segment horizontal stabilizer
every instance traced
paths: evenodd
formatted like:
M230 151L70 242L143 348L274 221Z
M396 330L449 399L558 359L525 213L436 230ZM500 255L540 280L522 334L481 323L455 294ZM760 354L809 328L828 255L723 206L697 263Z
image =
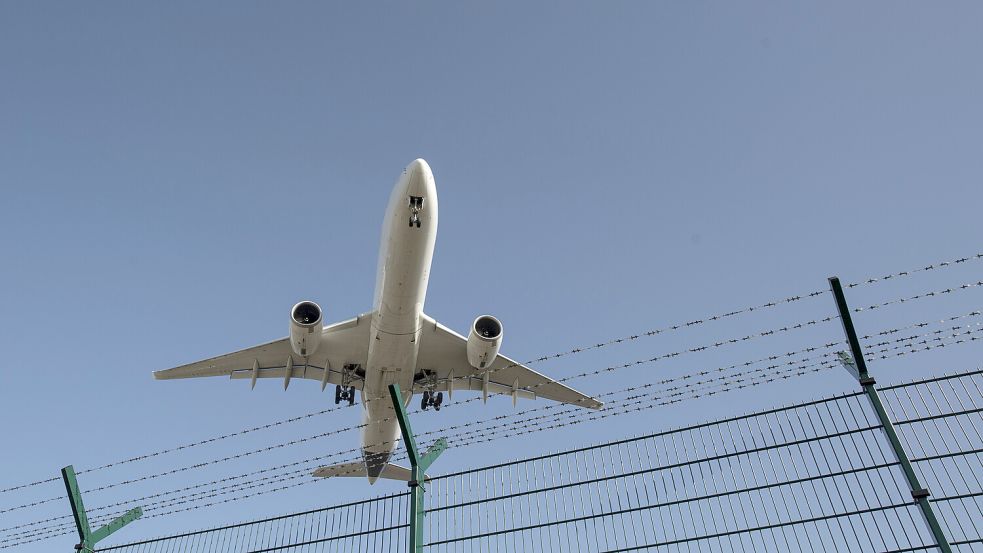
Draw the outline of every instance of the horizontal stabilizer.
M344 463L317 468L312 475L319 478L342 477L367 477L366 466L363 460L355 462ZM379 478L408 482L412 479L412 474L411 469L391 463L387 463L379 476ZM425 479L429 480L428 475Z

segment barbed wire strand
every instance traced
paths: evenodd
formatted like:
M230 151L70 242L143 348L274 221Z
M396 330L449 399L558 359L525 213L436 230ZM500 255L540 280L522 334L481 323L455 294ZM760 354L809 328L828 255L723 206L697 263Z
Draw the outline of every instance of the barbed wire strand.
M734 375L725 375L679 386L674 386L661 390L662 396L650 396L646 394L631 396L624 399L647 398L650 402L652 398L665 397L671 398L685 394L691 394L691 397L701 397L701 394L696 394L697 391L703 391L702 396L713 395L719 391L708 391L715 387L724 388L731 386L735 389L743 388L745 382L757 376L764 377L766 371L773 371L770 381L774 380L783 373L791 373L802 374L805 369L814 366L816 371L836 365L836 361L824 361L818 364L803 364L811 358L805 358L759 368ZM273 479L273 483L283 481L285 477L268 477L256 482L235 484L214 490L210 490L176 498L172 498L150 509L174 506L200 498L214 497L246 489L250 489L269 484L265 480ZM503 424L484 428L481 434L487 442L489 436L493 436L498 432L507 430L513 432L518 428L523 429L537 426L540 420L545 419L549 414L534 418L526 418L521 425ZM604 393L601 397L609 397L616 394L641 391L650 388L659 383L647 383L639 386L635 386L622 390ZM942 329L920 336L911 336L894 340L894 343L908 342L921 337L942 334L950 329ZM466 437L470 437L474 434L473 423L442 429L438 432L443 432L457 428L468 428L468 432L462 432ZM883 335L896 333L905 328L917 328L925 326L930 323L917 323L901 329L893 329L879 332L875 335ZM869 355L873 358L889 349L895 350L914 347L903 343L892 348L884 349L878 352L871 351ZM940 322L946 322L980 314L979 310L965 314L951 317ZM575 414L578 418L582 418L582 410L570 408L566 413L558 413L568 417ZM545 411L555 407L568 408L569 406L560 404L552 405L552 404L532 411L540 410ZM519 414L495 417L482 422L485 423L510 418ZM298 471L298 475L286 477L287 480L309 474L308 470ZM748 362L741 364L736 364L714 370L723 370L749 364L754 362ZM866 346L870 348L893 342L889 341ZM819 358L827 358L834 355L830 352L822 354ZM828 347L840 344L834 341L822 347ZM709 374L715 371L702 371L694 374ZM814 351L819 348L812 347L800 351ZM776 359L784 356L771 356L763 359ZM128 505L141 499L120 503ZM919 344L925 344L929 343L927 339L923 339ZM962 327L951 327L954 332ZM114 505L95 509L103 509L121 504ZM429 432L419 435L421 436L433 433ZM880 356L881 359L886 358L885 354ZM6 536L8 540L14 536ZM595 418L592 414L588 419ZM935 337L936 342L941 339ZM865 340L870 336L864 336ZM792 352L784 355L792 355ZM686 378L692 378L691 374ZM72 526L71 522L66 526ZM954 337L959 335L953 333ZM931 347L921 349L932 349ZM17 528L29 525L22 525ZM14 528L4 529L9 530Z
M539 357L528 361L524 364L532 364L604 347L637 339L643 336L653 336L669 332L764 309L785 305L825 294L829 291L825 289L803 294L799 294L728 312L648 331L634 335L613 339L590 346ZM162 455L224 440L329 413L344 408L339 406L301 415L185 444L77 471L78 475L114 467L120 465L150 459ZM939 262L912 269L889 274L881 277L872 277L848 284L848 288L870 285L923 272L941 269L983 259L983 252L972 255ZM60 480L58 476L0 489L0 494L6 493ZM512 365L496 370L503 370L516 366Z
M173 469L102 486L86 491L87 494L102 491L124 485L145 481L242 458L304 443L364 427L366 424L359 424L280 443L249 451ZM772 335L821 323L832 321L834 317L825 318L777 328L750 334L737 338L715 342L708 345L698 346L665 354L568 376L556 381L561 383L576 379L672 358L688 353L700 352L712 348ZM59 497L51 497L46 499L32 502L0 510L0 514L20 509L33 507L62 499ZM941 291L933 291L920 294L901 300L891 300L881 305L931 297L950 292L953 288L948 288ZM928 326L928 321L882 332L879 334L895 333L910 328ZM476 401L482 398L475 397L467 400L450 403L446 406ZM967 314L950 317L951 320L979 314L978 310ZM879 304L858 310L878 308ZM689 375L681 375L676 379L687 379ZM955 289L967 289L971 285L965 285ZM536 388L544 383L530 387Z
M526 428L509 427L509 436L520 436L529 433L561 428L568 426L641 411L647 409L677 403L684 399L676 398L669 399L654 397L662 401L654 401L646 395L625 398L626 402L618 405L619 409L592 412L586 417L579 416L572 420ZM698 391L691 392L687 399L711 396L728 391L742 389L823 370L838 365L833 361L828 361L811 367L794 367L755 379L743 378L731 383L732 386L724 389L702 393ZM949 345L945 343L943 337L925 338L919 342L896 346L892 349L903 348L900 352L890 356L874 352L873 359L885 359L889 357L899 357L936 348L970 341L983 340L983 336L965 337L971 334L982 332L983 327L952 334L957 340ZM154 518L240 500L316 482L316 480L305 480L300 482L247 494L159 513L151 514L145 518ZM473 439L458 443L456 447L497 440L493 435L480 434L477 438L474 432L467 433ZM4 548L71 533L71 531L0 546ZM225 495L231 492L219 492L199 499L211 499ZM288 481L305 475L281 477L277 482ZM242 489L253 489L266 484L244 486ZM918 336L902 338L894 341L910 341ZM947 329L941 329L928 334L944 333ZM578 416L584 412L577 410Z

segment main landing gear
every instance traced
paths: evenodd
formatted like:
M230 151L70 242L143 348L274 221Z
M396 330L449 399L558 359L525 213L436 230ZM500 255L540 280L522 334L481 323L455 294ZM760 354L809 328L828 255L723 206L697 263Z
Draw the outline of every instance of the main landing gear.
M422 395L421 409L425 411L431 406L437 411L439 411L441 407L443 399L442 392L438 392L424 391Z
M355 386L346 386L336 385L335 402L336 405L343 401L347 401L351 407L355 403Z

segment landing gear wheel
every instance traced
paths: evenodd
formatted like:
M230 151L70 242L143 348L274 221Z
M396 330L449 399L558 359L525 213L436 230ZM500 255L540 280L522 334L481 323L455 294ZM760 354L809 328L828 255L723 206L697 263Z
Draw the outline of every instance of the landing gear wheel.
M421 227L421 223L419 219L418 218L415 222L416 227L419 228Z
M342 398L341 397L342 393L340 384L336 386L335 395L335 403L337 406L340 402Z
M421 409L426 411L430 403L430 391L424 391L422 395L421 405Z
M433 402L433 405L436 411L439 411L441 407L443 398L442 392L437 392L436 397Z
M353 406L355 402L355 387L353 386L349 388L347 395L349 406Z

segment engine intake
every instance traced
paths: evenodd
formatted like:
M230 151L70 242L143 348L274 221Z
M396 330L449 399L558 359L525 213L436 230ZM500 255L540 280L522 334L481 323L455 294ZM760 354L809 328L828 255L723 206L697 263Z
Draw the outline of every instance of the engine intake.
M313 355L320 345L322 334L323 314L321 308L313 301L301 301L291 308L290 335L291 346L295 354L305 357Z
M467 343L467 354L469 363L475 368L484 369L494 361L502 344L503 330L501 322L495 317L488 315L484 315L476 318L471 328Z

